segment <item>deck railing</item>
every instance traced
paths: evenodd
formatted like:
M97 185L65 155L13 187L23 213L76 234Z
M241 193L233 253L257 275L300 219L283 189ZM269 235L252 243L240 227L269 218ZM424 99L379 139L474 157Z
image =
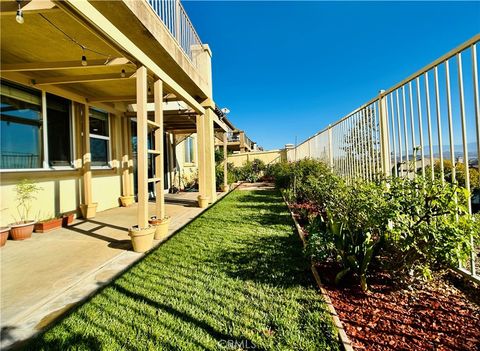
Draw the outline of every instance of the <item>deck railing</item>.
M165 25L183 51L190 60L193 65L197 66L195 58L195 49L201 49L202 43L180 0L148 0L149 4Z
M478 161L480 153L480 114L477 46L480 39L480 35L476 35L465 43L454 49L386 91L381 91L379 95L287 152L288 161L310 158L320 159L329 164L339 174L351 181L356 178L371 180L386 175L413 177L419 175L455 182L461 175L463 184L473 195L468 204L469 212L480 212L480 176ZM471 259L462 270L477 278L475 267L475 253L472 253Z

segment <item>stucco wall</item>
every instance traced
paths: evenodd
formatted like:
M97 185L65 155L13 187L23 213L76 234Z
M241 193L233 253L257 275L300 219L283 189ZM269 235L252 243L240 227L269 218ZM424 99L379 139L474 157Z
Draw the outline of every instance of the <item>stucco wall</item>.
M273 150L269 151L259 152L254 152L234 154L228 155L228 161L226 162L232 163L236 167L242 166L245 162L249 161L253 161L254 159L258 159L262 160L265 164L269 164L276 163L280 162L286 158L285 150Z

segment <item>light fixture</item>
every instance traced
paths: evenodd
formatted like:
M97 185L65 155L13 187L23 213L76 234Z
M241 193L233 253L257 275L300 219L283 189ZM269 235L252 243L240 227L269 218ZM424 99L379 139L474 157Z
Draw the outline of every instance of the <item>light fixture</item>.
M148 95L151 95L152 93L151 87L149 85L148 87Z
M16 13L16 19L17 23L22 24L24 23L23 10L22 12L21 5L21 0L17 0L18 5L18 9Z
M122 77L120 78L125 78L126 74L125 69L122 69L121 72L120 76Z
M83 50L82 59L81 57L81 62L82 66L86 66L88 65L86 55L85 57L85 52L84 48L82 48Z

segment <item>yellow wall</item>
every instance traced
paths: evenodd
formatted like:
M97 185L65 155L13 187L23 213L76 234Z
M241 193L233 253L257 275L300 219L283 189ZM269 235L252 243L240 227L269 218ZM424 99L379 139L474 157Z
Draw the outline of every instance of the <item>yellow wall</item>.
M198 158L197 143L197 136L195 133L190 135L193 139L194 155L194 159L192 163L185 163L185 156L186 140L181 141L176 147L175 150L176 158L178 167L178 171L175 175L174 185L183 189L186 183L190 182L194 179L198 179L198 167L197 162ZM177 138L182 138L182 136L178 135Z
M32 201L32 207L30 213L30 219L44 219L63 212L76 211L80 203L80 184L78 176L62 176L56 177L54 176L46 178L42 177L36 180L33 171L30 176L17 179L2 179L0 190L0 207L2 210L0 218L0 223L2 226L19 220L18 216L16 199L15 186L19 180L27 178L34 181L38 186L42 188L36 195L36 199Z
M269 151L257 152L253 152L234 154L228 155L228 161L226 162L233 163L234 167L239 167L243 165L246 161L252 161L255 159L259 159L265 163L266 165L280 162L285 159L285 150L273 150Z

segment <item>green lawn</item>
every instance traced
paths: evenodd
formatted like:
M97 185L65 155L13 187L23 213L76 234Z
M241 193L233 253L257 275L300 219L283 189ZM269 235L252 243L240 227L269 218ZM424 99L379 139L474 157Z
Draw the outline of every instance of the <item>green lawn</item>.
M313 282L307 260L303 257L301 243L293 228L291 219L279 194L272 191L235 191L206 212L100 292L26 347L27 349L144 350L250 350L337 350L338 346L331 320L322 299Z

